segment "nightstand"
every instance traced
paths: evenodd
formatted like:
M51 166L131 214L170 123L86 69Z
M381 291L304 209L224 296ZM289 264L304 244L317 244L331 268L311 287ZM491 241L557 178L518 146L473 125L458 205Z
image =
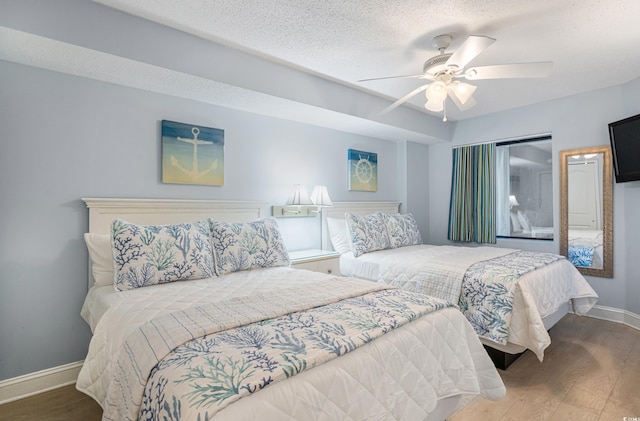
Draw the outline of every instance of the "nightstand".
M316 249L312 249L310 250L304 250L289 252L289 256L291 261L291 268L303 269L340 276L339 259L339 252Z

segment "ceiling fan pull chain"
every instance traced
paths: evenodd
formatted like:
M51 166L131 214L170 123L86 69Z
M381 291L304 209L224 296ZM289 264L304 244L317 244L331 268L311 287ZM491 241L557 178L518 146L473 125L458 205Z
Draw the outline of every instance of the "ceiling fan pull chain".
M447 121L446 112L446 98L444 102L443 100L443 122L446 122Z

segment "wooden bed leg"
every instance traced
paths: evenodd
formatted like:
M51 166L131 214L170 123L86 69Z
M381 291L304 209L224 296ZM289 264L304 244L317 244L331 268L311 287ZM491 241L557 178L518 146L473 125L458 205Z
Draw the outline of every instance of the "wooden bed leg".
M497 369L505 370L518 358L525 352L517 354L511 354L501 351L497 350L486 345L484 347Z

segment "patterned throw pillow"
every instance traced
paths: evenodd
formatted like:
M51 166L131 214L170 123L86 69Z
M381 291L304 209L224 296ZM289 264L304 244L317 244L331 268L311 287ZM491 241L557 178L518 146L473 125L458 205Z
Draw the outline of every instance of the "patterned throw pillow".
M137 225L118 219L112 223L111 232L112 250L114 262L115 286L117 290L126 290L169 282L207 278L215 276L210 236L210 226L208 221L170 225Z
M377 213L364 216L357 216L347 212L345 216L349 232L352 247L352 251L355 257L357 257L368 252L390 248L391 244L385 222L381 213Z
M232 223L210 220L212 229L212 239L216 269L218 276L228 273L255 268L266 267L286 266L290 264L288 253L283 241L275 218L270 217L265 219L246 223Z
M421 244L422 244L422 239L418 228L417 223L412 214L398 214L400 213L391 215L383 214L383 215L389 236L392 248Z

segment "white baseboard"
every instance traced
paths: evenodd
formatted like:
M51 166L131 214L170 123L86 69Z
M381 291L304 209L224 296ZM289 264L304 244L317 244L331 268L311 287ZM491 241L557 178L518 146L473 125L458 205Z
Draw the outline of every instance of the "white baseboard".
M80 361L48 369L5 380L0 382L0 405L6 403L75 383L83 363L84 362Z
M587 314L587 316L609 321L621 323L636 329L640 331L640 315L624 310L599 305L595 305Z
M0 405L6 403L75 383L83 362L81 361L36 372L2 381L0 381ZM587 314L587 316L614 322L622 323L636 329L640 330L640 315L624 310L608 307L596 305Z

